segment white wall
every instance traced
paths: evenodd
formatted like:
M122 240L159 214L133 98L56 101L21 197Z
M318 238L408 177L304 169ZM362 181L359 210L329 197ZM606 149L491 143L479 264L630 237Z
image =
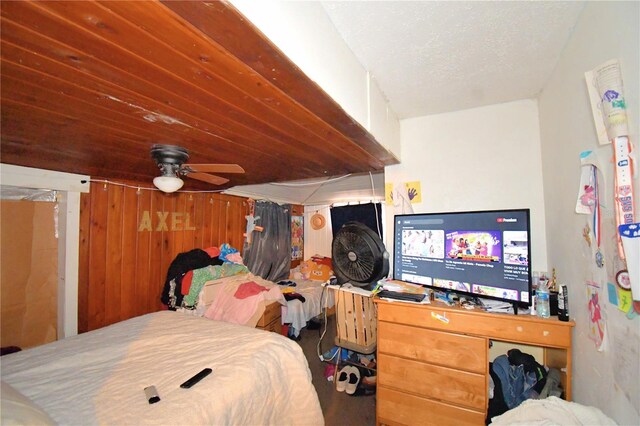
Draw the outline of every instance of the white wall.
M389 107L385 97L367 71L363 68L339 34L320 3L308 1L248 0L231 0L232 4L258 28L291 60L312 80L316 83L330 96L353 118L372 134L376 140L391 152L396 158L400 158L400 142L398 118Z
M612 217L613 170L610 160L612 153L611 146L598 146L583 73L610 59L619 58L622 64L625 94L630 123L630 136L637 150L640 145L638 124L639 110L640 2L588 2L568 44L552 76L539 98L540 121L549 260L551 265L558 267L558 280L568 285L570 315L576 322L573 341L574 349L574 400L583 404L596 406L621 425L640 424L640 317L631 320L608 301L606 282L614 282L613 275L625 265L617 258L614 240L615 228ZM606 190L602 214L603 248L606 258L606 270L598 270L593 260L593 249L588 247L582 236L582 229L593 218L575 213L580 173L579 152L592 149L601 157L606 179L599 185ZM589 316L585 284L586 279L597 281L604 287L599 295L608 341L602 352L598 352L589 337ZM640 185L636 177L636 221L638 221L638 189Z
M304 261L315 255L319 255L328 257L332 257L332 246L333 236L331 222L330 205L320 205L316 206L305 206L304 211ZM318 230L314 230L311 225L311 217L317 213L323 215L325 219L325 226Z
M394 184L417 181L421 183L422 203L412 205L415 213L430 212L531 208L532 246L532 260L533 270L547 270L547 262L544 209L537 102L532 99L436 115L420 117L401 121L401 164L385 167L385 182ZM393 229L393 211L387 210L386 229ZM385 241L388 251L394 246L392 232L387 232Z

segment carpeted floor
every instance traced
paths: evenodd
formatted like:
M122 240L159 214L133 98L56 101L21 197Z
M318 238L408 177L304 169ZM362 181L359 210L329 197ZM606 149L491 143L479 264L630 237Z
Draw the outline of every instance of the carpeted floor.
M324 329L324 323L320 330L310 330L306 328L301 331L299 343L307 358L315 387L318 395L327 426L341 425L356 425L360 426L375 425L375 395L363 396L352 396L345 393L336 391L334 382L326 379L324 374L327 363L320 360L317 353L317 345L321 334ZM327 332L322 340L320 351L325 352L334 347L335 329L335 316L328 318L327 327Z

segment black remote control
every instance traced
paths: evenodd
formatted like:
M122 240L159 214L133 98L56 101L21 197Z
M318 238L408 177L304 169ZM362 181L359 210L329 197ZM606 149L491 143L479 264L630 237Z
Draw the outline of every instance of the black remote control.
M187 389L193 386L212 372L212 368L205 368L194 376L189 379L180 385L181 388L183 388Z

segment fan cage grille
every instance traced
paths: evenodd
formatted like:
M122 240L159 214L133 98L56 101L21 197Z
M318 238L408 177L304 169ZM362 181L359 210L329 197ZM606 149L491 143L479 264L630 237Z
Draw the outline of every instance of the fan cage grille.
M384 248L381 242L377 243L373 236L368 234L370 230L363 225L359 226L351 225L345 225L338 233L334 241L332 253L336 271L350 282L367 284L380 278L379 276L384 267L383 262L387 260L383 257Z

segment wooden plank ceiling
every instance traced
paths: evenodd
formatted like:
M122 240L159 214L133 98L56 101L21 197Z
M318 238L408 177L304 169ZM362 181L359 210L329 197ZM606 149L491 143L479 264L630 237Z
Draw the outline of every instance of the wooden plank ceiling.
M2 1L1 6L1 159L3 163L84 174L102 178L148 183L160 173L148 150L156 143L179 145L190 150L190 163L236 163L246 169L246 174L222 175L232 180L216 189L237 185L262 183L381 170L397 160L291 62L278 49L232 6L223 2L198 2L188 1L26 2ZM215 189L209 184L185 178L185 189Z

